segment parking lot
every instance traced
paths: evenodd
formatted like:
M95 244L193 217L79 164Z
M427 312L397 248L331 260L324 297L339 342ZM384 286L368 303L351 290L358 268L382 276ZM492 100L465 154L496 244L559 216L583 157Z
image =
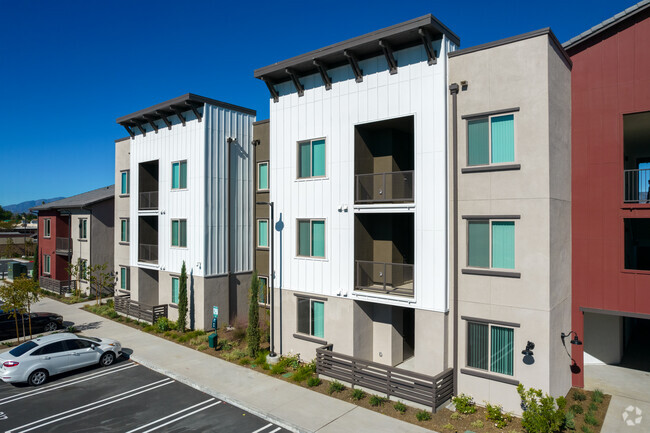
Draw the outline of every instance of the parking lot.
M109 368L92 367L53 377L41 387L15 386L0 382L0 431L20 433L32 431L63 432L122 432L145 433L154 431L165 432L205 432L210 431L256 433L275 433L288 431L220 400L128 360L121 359Z

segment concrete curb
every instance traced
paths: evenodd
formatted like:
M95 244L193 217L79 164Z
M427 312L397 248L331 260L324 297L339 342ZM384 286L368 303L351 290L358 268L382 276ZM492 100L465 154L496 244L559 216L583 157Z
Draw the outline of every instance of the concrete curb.
M145 367L172 378L177 381L221 400L272 423L276 424L281 427L296 433L315 433L308 430L301 430L300 427L289 423L271 414L246 405L245 403L216 391L211 388L195 383L188 378L166 369L146 359L141 358L136 355L129 355L129 359Z

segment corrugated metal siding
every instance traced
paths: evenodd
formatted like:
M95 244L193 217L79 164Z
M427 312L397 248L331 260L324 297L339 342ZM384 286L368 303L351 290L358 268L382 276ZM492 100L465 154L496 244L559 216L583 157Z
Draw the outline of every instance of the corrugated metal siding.
M389 75L384 57L377 57L359 62L364 74L363 83L356 83L349 66L328 70L333 82L332 89L326 92L318 75L300 77L305 89L304 97L299 97L290 82L277 86L281 96L278 103L270 102L271 153L270 174L271 198L276 204L276 218L283 222L283 231L274 231L276 246L276 285L286 289L335 296L339 290L352 296L354 281L354 125L367 122L408 115L415 115L415 267L416 307L440 311L447 310L447 112L447 51L454 48L445 38L436 49L440 54L436 65L428 67L424 47L414 47L394 53L400 69L397 75ZM326 259L296 258L296 218L326 218ZM326 137L326 180L296 180L297 141ZM339 205L347 205L348 212L338 212Z
M207 228L206 237L206 275L215 275L227 273L227 238L226 233L228 196L227 185L227 139L231 137L236 140L231 144L231 187L232 201L230 234L231 238L231 272L251 271L253 266L253 226L252 222L253 174L254 165L252 147L252 124L255 120L254 116L206 104L204 119L205 123L205 172L208 179L205 194L205 201L212 204L205 208Z

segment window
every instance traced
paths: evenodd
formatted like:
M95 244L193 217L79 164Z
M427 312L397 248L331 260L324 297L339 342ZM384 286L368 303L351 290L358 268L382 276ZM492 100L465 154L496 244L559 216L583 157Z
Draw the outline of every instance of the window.
M257 247L264 248L269 248L269 241L268 226L269 222L268 219L257 219Z
M506 375L513 375L513 343L514 329L483 323L468 322L467 366Z
M50 259L51 261L50 255L44 254L43 257L43 273L46 274L50 274L51 271L50 267L51 263Z
M298 332L320 338L324 338L324 302L306 298L297 298Z
M176 220L172 220L172 238L171 245L178 247L187 247L187 220L183 219Z
M130 290L129 279L129 269L126 267L120 267L120 288L123 290L128 291Z
M187 189L187 161L180 161L172 163L172 189Z
M325 220L298 220L298 256L311 257L325 257Z
M44 237L49 238L51 235L51 219L49 218L45 218L44 221Z
M11 356L17 357L21 356L30 350L38 346L37 344L32 341L28 341L16 347L10 351L9 352Z
M323 177L325 176L325 139L320 139L318 140L313 140L298 143L298 178Z
M121 230L121 234L120 241L123 242L128 243L130 240L130 235L129 220L130 219L126 218L120 220Z
M491 116L476 119L468 120L468 166L514 162L514 114Z
M87 280L87 260L85 259L80 259L79 262L79 267L80 265L79 271L80 279L83 280Z
M268 291L268 277L263 276L258 276L259 281L259 285L258 302L260 304L268 305L269 304Z
M265 191L269 189L268 184L268 162L262 162L258 164L258 182L257 189L260 191Z
M172 277L172 303L174 304L178 304L179 300L179 278L177 277Z
M468 266L473 267L489 268L514 269L515 265L515 250L514 221L503 221L477 220L468 222Z
M87 239L87 225L88 219L84 218L83 219L79 219L79 239Z
M121 172L121 193L122 195L126 195L130 194L130 172L131 171L127 170Z

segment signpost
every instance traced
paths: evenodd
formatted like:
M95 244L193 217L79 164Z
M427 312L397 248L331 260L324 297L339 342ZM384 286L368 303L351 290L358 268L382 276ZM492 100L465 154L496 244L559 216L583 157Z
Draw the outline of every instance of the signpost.
M216 349L218 340L217 337L217 333L218 311L218 306L213 306L213 314L212 327L215 331L214 334L210 335L209 338L209 346Z

